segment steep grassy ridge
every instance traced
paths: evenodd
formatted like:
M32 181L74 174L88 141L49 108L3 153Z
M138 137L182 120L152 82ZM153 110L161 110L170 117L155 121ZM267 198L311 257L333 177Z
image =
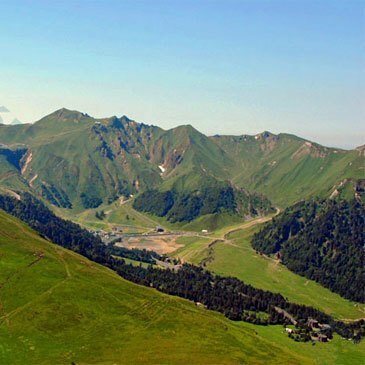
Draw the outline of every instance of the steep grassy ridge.
M329 197L337 189L340 196L344 185L349 185L353 198L356 181L360 179L365 179L365 162L364 155L358 150L347 151L339 149L325 147L288 134L274 135L268 132L255 136L222 136L212 137L213 141L219 145L236 164L231 176L234 183L252 190L262 192L275 203L281 206L287 206L305 197L314 196Z

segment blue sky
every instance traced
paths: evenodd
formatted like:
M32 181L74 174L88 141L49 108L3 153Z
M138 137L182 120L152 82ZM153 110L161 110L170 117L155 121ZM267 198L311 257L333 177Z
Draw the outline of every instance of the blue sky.
M206 134L231 134L256 133L264 130L293 133L327 145L349 148L365 143L365 86L364 68L365 20L364 1L318 1L305 0L277 1L243 0L115 1L13 1L2 0L0 6L0 105L5 105L24 121L33 121L61 107L80 110L97 117L125 114L134 119L166 128L189 123Z

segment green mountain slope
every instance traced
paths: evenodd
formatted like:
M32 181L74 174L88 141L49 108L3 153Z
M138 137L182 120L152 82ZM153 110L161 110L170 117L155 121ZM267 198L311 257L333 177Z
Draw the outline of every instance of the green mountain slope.
M196 241L186 247L182 253L177 252L176 256L185 256L187 261L200 262L205 259L207 269L222 275L229 275L234 276L258 288L279 292L291 301L308 305L318 308L326 313L330 314L339 319L346 320L353 320L365 317L365 305L347 300L312 280L310 280L291 271L277 260L271 257L256 252L252 247L251 242L252 236L259 228L257 225L252 227L235 231L228 235L227 239L230 243L223 242L218 242L212 247L208 247L210 240L206 243Z
M211 138L236 162L235 169L232 173L232 181L240 186L244 186L254 191L262 192L275 203L284 207L302 199L312 196L319 196L325 198L339 196L346 198L353 197L359 180L365 180L365 163L364 154L359 150L348 151L332 148L328 148L292 135L286 134L273 135L267 131L255 136L216 136Z
M303 343L295 343L283 334L281 326L270 328L232 322L217 314L196 306L184 300L159 293L152 289L138 286L123 280L111 271L80 256L44 240L18 220L0 211L0 280L1 286L0 339L0 363L9 364L89 364L93 363L104 364L172 364L283 364L355 364L360 362L365 350L363 342L356 346L337 337L329 344L312 345Z
M327 148L294 136L285 134L274 135L268 132L253 136L221 136L207 137L188 124L166 131L160 128L133 121L124 116L96 119L80 112L61 109L32 124L13 126L0 125L0 142L10 150L21 144L25 152L17 165L10 165L0 157L0 183L5 186L30 190L57 206L82 210L113 201L122 196L127 197L153 188L162 191L173 190L183 194L220 184L262 193L276 205L287 206L296 201L314 195L352 197L359 181L364 180L364 155L361 149L349 151Z
M261 289L280 293L291 302L298 303L314 307L343 321L360 319L365 317L365 304L351 301L344 298L314 281L299 275L291 271L276 258L261 254L252 247L252 236L265 226L265 222L271 221L270 217L261 217L244 223L240 222L233 224L230 219L223 228L211 232L207 235L199 235L177 238L177 243L182 246L168 255L193 264L201 266L219 275L236 277L248 284Z
M26 125L13 130L7 126L0 127L0 140L12 147L16 143L25 143L27 148L18 168L18 177L28 181L28 188L57 206L69 208L73 206L80 209L93 208L104 202L111 202L122 196L127 197L154 187L165 190L172 189L184 193L214 184L219 180L221 184L230 185L226 177L229 169L228 160L223 151L207 137L188 125L165 131L157 127L134 122L126 117L119 118L115 117L97 120L78 112L62 109L31 125Z
M21 161L27 151L26 145L17 145L11 146L4 145L0 143L0 186L7 187L15 189L27 189L27 181L22 177L20 173L21 169Z

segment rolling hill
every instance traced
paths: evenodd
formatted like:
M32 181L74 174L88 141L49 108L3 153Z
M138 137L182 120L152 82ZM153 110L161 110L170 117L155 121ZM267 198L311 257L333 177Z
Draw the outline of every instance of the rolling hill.
M88 364L92 363L113 364L165 363L226 364L280 364L284 362L294 364L356 364L360 362L365 350L363 342L356 346L337 337L329 344L317 344L295 343L283 334L281 326L263 327L229 321L221 315L206 310L179 298L167 296L152 289L138 286L122 279L111 271L76 254L46 241L18 220L0 211L0 278L1 282L0 345L0 362L8 364Z

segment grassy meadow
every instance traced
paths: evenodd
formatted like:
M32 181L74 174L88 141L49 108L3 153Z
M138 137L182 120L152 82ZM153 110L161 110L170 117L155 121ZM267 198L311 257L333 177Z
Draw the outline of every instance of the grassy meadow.
M319 364L360 364L365 352L364 342L356 345L336 337L331 343L314 345L294 342L285 335L281 326L261 327L241 322L232 322L221 315L196 306L192 303L182 299L165 295L153 289L142 287L123 280L111 271L84 258L42 239L22 223L0 211L0 281L1 285L0 330L0 364L7 364L166 364Z
M252 222L235 225L209 233L209 237L182 237L177 242L185 245L171 255L195 264L205 263L207 269L221 275L237 277L247 283L259 288L275 292L279 292L291 301L312 306L343 320L351 320L365 317L365 305L347 300L325 288L319 284L293 273L275 259L258 254L253 249L250 242L252 234L260 228L253 220Z
M233 275L252 285L263 289L281 293L291 301L304 304L310 305L318 308L329 314L342 319L355 319L365 317L365 305L351 302L334 293L315 282L300 276L292 272L276 260L256 253L251 246L250 239L252 232L258 228L256 226L245 231L237 231L229 235L229 243L218 243L214 245L213 260L209 261L207 267L210 270L223 275Z

